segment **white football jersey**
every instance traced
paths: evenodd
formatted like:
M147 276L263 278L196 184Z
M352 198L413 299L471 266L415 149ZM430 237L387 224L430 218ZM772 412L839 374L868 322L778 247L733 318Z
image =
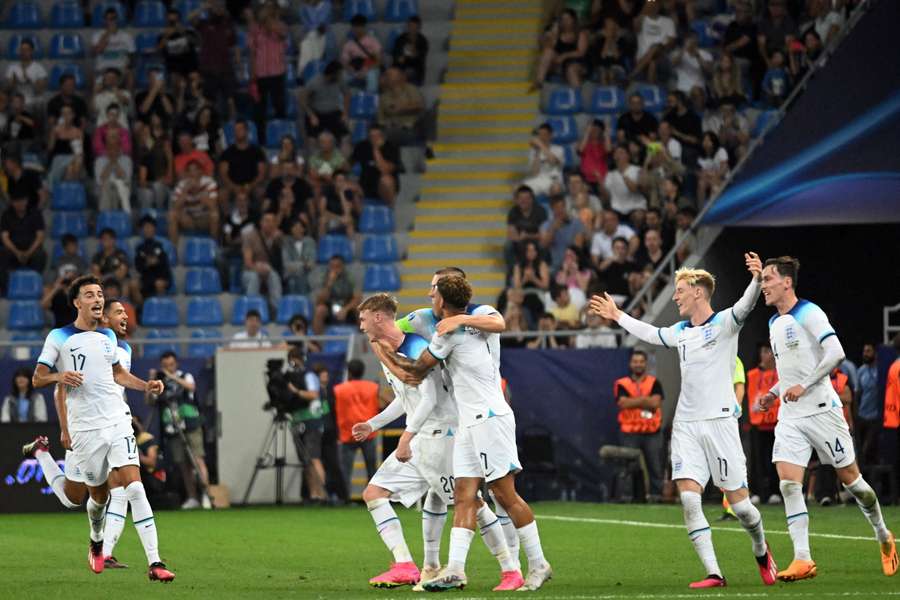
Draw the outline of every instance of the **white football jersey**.
M409 333L415 333L427 340L431 340L436 332L437 324L440 320L436 316L431 308L423 308L416 310L397 320L398 327L403 331ZM500 363L500 334L486 334L491 351L491 355L495 364L499 369ZM466 310L466 314L473 315L488 315L499 314L496 308L488 305L469 304Z
M415 387L405 384L396 377L382 364L384 374L396 397L402 403L408 424L418 407L428 393L434 397L434 407L430 414L418 429L417 435L425 437L443 437L449 434L457 427L458 420L456 405L442 380L441 369L436 368L431 371L419 386ZM404 340L396 352L415 361L428 347L428 342L417 334L406 334Z
M76 388L68 388L67 395L68 428L72 432L98 429L130 421L130 412L124 403L122 389L114 380L112 367L120 362L116 336L112 330L103 328L92 331L81 330L71 324L64 327L52 330L47 337L37 362L57 371L77 371L83 374L83 384Z
M508 414L512 412L504 397L499 369L499 362L494 356L489 337L497 334L487 334L470 327L462 327L444 336L434 335L427 349L434 357L442 362L452 384L451 392L457 404L460 425L468 427L482 422L490 417Z
M800 299L790 311L782 315L776 313L769 321L771 346L775 357L779 383L779 390L782 394L791 387L802 383L815 369L823 357L824 351L821 344L824 340L836 334L827 317L820 307L809 301ZM796 402L781 402L778 416L779 420L804 417L841 407L841 402L827 375L811 385Z

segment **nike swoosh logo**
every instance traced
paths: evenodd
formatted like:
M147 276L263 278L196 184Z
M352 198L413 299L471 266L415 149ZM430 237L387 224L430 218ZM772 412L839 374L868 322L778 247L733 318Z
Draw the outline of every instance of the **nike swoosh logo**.
M135 456L130 456L129 455L128 460L132 460L137 458L136 454Z
M73 352L78 350L82 347L73 347L75 348L71 348L70 351Z
M485 474L486 477L490 477L493 473L494 472L493 468L490 472L486 473Z

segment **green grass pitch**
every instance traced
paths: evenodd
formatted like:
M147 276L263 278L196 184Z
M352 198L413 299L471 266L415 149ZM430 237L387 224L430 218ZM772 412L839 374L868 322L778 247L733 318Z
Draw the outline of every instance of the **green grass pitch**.
M115 555L132 568L95 575L87 568L87 520L84 514L0 515L0 598L52 599L159 598L285 598L384 599L416 596L407 587L391 591L368 589L367 580L387 567L389 558L364 507L357 506L337 509L288 507L235 509L211 512L162 512L156 515L163 557L178 576L170 585L147 582L144 555L130 518ZM535 503L543 545L556 576L537 596L549 598L800 598L887 598L900 595L900 575L888 579L881 574L878 549L870 527L856 507L811 508L811 547L820 568L817 579L765 588L759 578L747 536L735 522L717 524L718 506L706 505L718 557L730 585L724 589L690 592L686 583L704 574L681 523L681 512L678 506ZM465 591L448 593L456 598L503 597L489 591L499 578L497 564L477 538L472 546L467 567L469 585ZM762 509L776 561L785 566L793 556L781 506ZM408 543L418 563L422 557L420 517L416 511L399 511ZM900 508L885 508L887 523L900 529ZM446 557L449 527L445 528L442 558Z

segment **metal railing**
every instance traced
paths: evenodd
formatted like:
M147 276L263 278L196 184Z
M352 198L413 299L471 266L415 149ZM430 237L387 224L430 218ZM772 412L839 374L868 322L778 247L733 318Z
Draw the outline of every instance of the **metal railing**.
M894 325L891 324L891 315L895 315L900 314L900 303L892 306L885 306L883 309L883 342L885 345L890 344L895 335L900 335L900 324Z

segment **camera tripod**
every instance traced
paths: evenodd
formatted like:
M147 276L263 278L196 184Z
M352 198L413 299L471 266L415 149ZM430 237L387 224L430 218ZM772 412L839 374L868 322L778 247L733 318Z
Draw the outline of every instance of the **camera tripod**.
M275 468L275 503L280 506L284 501L284 468L298 468L302 470L308 462L308 454L302 444L298 444L298 450L302 454L300 463L288 463L287 458L287 441L291 434L291 423L288 415L276 413L264 439L263 445L257 458L253 474L249 483L243 499L243 504L247 504L258 474L262 470Z

